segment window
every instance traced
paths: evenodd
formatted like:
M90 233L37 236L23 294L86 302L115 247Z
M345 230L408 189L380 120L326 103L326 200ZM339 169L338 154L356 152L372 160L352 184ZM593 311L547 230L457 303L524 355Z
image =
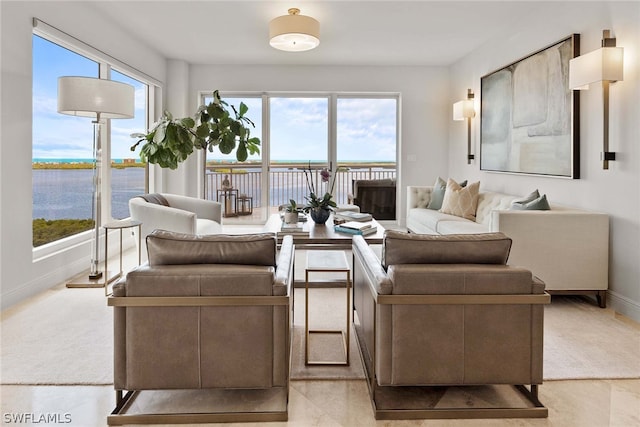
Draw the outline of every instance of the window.
M142 132L147 129L148 117L154 117L149 98L156 82L115 59L36 19L33 37L33 132L32 149L33 179L33 247L38 249L33 256L37 257L60 248L60 240L93 228L93 127L90 119L59 114L57 110L57 90L58 78L62 76L79 76L111 79L134 85L136 95L134 119L112 120L110 126L103 126L102 145L102 165L107 165L106 172L102 174L102 221L106 222L114 218L121 219L129 216L128 201L131 196L144 192L147 180L146 171L130 148L136 141L129 136L134 132ZM38 247L54 242L58 245L44 250ZM65 245L77 243L85 236L79 236Z
M145 165L137 158L138 152L133 152L129 149L135 141L130 137L131 133L138 132L145 132L147 125L146 121L147 111L148 85L125 74L112 70L110 79L132 85L135 89L135 113L134 118L113 120L111 124L111 147L110 151L111 165L111 216L116 219L124 219L130 216L128 204L129 199L145 192Z
M337 173L334 194L337 203L345 204L354 179L396 178L396 156L398 137L398 95L362 94L355 95L332 93L261 94L242 98L223 95L222 99L236 106L241 100L250 106L247 116L255 121L269 120L264 132L254 134L260 137L262 156L251 159L254 164L262 159L262 171L268 174L268 179L243 179L243 173L249 172L246 164L237 164L233 155L223 156L217 151L208 154L205 186L207 198L215 200L225 174L233 173L231 185L242 193L263 196L253 198L253 206L258 208L251 217L240 218L243 222L264 220L269 213L291 199L303 204L308 191L304 170L310 165L316 178L320 169L326 167L333 169ZM203 103L209 102L211 97L202 96ZM256 104L250 105L247 98ZM266 111L262 111L261 105L265 106Z
M100 71L98 63L38 36L34 34L33 39L33 175L33 243L34 247L93 228L92 211L93 178L92 165L92 125L86 118L63 115L57 112L57 77L68 75L75 76L98 77Z

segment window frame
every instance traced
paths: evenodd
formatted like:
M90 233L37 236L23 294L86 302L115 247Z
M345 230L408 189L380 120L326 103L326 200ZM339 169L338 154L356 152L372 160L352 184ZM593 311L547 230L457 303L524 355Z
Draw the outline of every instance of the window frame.
M144 83L147 87L146 112L145 122L147 126L154 121L156 103L155 94L160 92L163 85L160 81L76 38L34 17L32 34L77 54L99 63L99 79L111 79L111 69ZM109 147L102 150L102 165L110 166L101 168L102 196L102 214L103 222L109 221L111 217L111 169L110 165L111 150L111 122L107 120L106 125L102 126L101 138L104 147ZM84 243L93 238L93 228L37 247L32 248L33 262L52 256L59 252ZM145 173L145 190L148 191L150 178L150 173ZM89 121L86 126L91 126Z
M327 143L328 153L328 161L333 173L336 173L338 165L337 153L338 149L337 132L338 99L392 99L396 101L395 116L396 121L395 126L395 159L397 180L400 179L401 125L401 110L402 98L400 92L378 92L320 91L220 91L221 99L232 98L258 98L262 98L262 120L261 153L263 165L262 172L268 175L271 159L270 144L270 99L275 97L306 98L328 98L328 139ZM198 158L199 176L197 193L206 197L205 169L206 163L206 153L201 153ZM197 91L198 106L202 105L213 90L208 91ZM266 191L263 191L262 205L266 205ZM401 186L397 186L397 191ZM397 197L398 202L401 197Z

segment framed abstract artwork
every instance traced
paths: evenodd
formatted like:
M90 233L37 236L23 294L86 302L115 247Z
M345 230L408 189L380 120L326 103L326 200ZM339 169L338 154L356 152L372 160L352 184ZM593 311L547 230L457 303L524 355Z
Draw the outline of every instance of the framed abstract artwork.
M579 92L569 89L569 60L579 55L579 34L574 34L556 43L491 73L481 77L481 120L480 169L488 171L529 174L579 179Z

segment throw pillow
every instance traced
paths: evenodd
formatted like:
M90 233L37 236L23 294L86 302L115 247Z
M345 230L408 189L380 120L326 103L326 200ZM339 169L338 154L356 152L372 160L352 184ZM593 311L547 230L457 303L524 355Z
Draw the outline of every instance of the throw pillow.
M434 184L429 203L427 206L427 209L437 210L441 209L445 194L447 184L442 178L438 177L435 184ZM465 187L467 184L467 179L458 184L462 187Z
M475 220L478 200L479 187L480 183L479 181L463 187L452 179L449 178L446 189L444 198L440 212L462 217L471 220Z
M513 204L511 207L512 210L550 210L550 206L548 202L545 194L544 195L526 203L522 204Z
M166 198L159 193L148 193L150 194L145 194L137 196L138 197L143 198L146 202L160 205L169 207L170 206Z
M538 191L538 189L537 189L532 192L526 196L520 199L517 199L512 202L512 205L518 204L522 205L530 202L540 197L540 195Z
M438 210L441 208L445 193L446 187L446 182L442 178L438 177L434 185L429 203L427 206L427 209Z

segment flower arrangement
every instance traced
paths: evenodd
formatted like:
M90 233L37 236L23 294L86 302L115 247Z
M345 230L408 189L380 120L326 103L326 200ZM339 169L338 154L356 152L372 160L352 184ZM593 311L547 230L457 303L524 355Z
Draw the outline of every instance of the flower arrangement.
M307 186L309 190L309 195L304 197L308 203L303 209L305 213L319 209L330 211L337 206L332 196L335 184L335 176L331 180L331 172L326 168L322 169L320 173L322 182L327 184L327 190L322 197L319 197L315 187L310 164L310 161L308 168L304 170Z

